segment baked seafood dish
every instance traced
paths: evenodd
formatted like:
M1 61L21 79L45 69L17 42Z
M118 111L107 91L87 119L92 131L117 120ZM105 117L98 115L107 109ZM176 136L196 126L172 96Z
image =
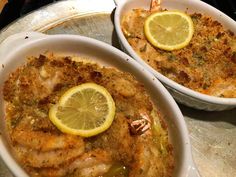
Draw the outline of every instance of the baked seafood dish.
M172 176L174 165L174 160L173 149L168 136L168 131L161 112L152 102L142 83L138 82L131 74L117 70L116 68L101 66L95 63L88 62L78 57L63 56L59 56L52 54L45 54L37 57L30 57L25 64L19 67L9 75L8 79L4 82L3 92L5 104L5 110L6 128L12 152L19 163L30 176L37 177L45 176L50 177L68 176L85 177L150 177L167 177ZM101 131L94 133L95 127L101 125L99 121L94 123L91 119L107 113L108 107L115 113L105 118L111 120L110 124ZM78 128L82 130L79 135L75 132L60 125L56 120L60 121L65 120L62 124L66 124L74 129ZM93 87L97 92L93 94L89 91L83 94L80 85ZM112 104L112 107L104 105L104 98L98 92L110 96L104 97L113 100L108 105ZM71 123L71 117L82 119L83 125L79 124L75 119ZM62 106L63 100L71 100L66 106ZM86 134L84 130L93 131L91 134ZM89 111L94 109L98 114ZM74 98L80 98L78 101Z
M223 27L223 25L212 17L204 15L200 13L184 14L189 16L193 24L192 29L193 35L187 45L181 48L170 50L157 47L149 38L145 31L145 24L150 17L157 13L168 12L168 10L161 8L161 1L152 1L152 5L150 9L137 8L130 11L124 15L121 21L121 27L124 35L132 48L147 64L160 73L172 80L184 86L193 90L207 95L225 98L236 98L236 37L233 32ZM178 26L178 20L173 21L174 26ZM163 19L163 24L166 23Z

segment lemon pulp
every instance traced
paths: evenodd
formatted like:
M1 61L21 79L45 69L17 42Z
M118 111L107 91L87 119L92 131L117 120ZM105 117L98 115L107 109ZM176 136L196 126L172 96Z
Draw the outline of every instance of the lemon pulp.
M144 24L144 33L148 41L153 45L161 49L170 51L180 49L188 45L193 36L194 30L192 19L186 14L182 12L176 11L164 11L162 12L156 12L147 17Z
M88 137L96 135L104 131L109 128L114 118L115 112L115 104L109 92L103 87L94 83L86 83L74 87L66 91L62 96L59 101L59 103L51 107L49 111L49 118L54 124L59 129L63 132L66 133L83 136L84 137Z

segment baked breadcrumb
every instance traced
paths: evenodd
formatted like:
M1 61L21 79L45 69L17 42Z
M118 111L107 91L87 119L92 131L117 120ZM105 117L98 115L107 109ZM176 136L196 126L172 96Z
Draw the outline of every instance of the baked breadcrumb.
M74 61L72 57L61 57L51 54L37 57L31 57L25 65L18 68L15 72L11 73L8 79L5 83L3 92L6 105L6 110L7 128L13 152L21 165L31 176L59 177L60 176L93 177L147 177L168 177L172 176L174 165L173 149L168 139L168 132L160 111L153 106L152 102L143 85L136 80L131 74L114 69L116 68L103 67L96 64L82 61ZM59 98L70 88L86 82L93 82L103 86L111 93L116 105L116 112L114 120L110 128L102 133L90 138L84 138L60 132L50 121L48 117L50 106L58 102ZM149 129L141 131L136 129L135 125L143 118L148 118Z
M236 98L236 37L234 33L224 28L219 22L208 16L199 13L189 14L194 24L194 34L188 46L178 50L171 51L167 51L156 48L149 43L144 34L143 29L145 19L151 14L151 12L143 9L134 9L126 14L122 20L122 24L121 24L123 32L129 43L138 55L148 64L157 71L174 81L184 86L199 92L210 95L219 97Z

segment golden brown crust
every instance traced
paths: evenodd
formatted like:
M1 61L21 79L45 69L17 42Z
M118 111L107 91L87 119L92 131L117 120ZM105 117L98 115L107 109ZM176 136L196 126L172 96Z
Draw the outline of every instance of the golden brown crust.
M220 97L236 97L236 37L233 32L227 30L218 22L207 16L197 13L190 15L194 24L194 35L188 46L179 50L169 52L156 48L150 44L144 36L140 37L143 32L143 26L135 25L136 24L143 24L147 16L150 14L149 11L143 12L145 10L135 9L127 14L122 21L122 29L129 43L142 59L156 70L171 79L182 85L202 93ZM140 10L146 17L139 18ZM137 28L135 27L139 27L139 33Z
M83 176L84 172L88 176L99 176L96 174L104 174L104 169L109 169L113 163L118 163L126 166L131 171L129 176L143 176L143 174L136 173L144 168L149 176L171 176L173 169L173 151L169 147L167 128L162 121L157 119L161 128L160 132L166 132L159 138L164 140L156 142L158 144L153 143L155 133L150 130L140 135L130 133L130 122L140 119L140 112L145 112L149 117L153 124L154 118L150 115L153 109L153 105L143 85L136 80L131 74L119 71L113 68L102 67L96 64L72 61L72 58L55 56L52 54L47 56L41 55L37 58L30 58L27 64L17 69L4 84L4 98L7 103L6 118L9 124L8 129L14 151L17 158L29 174L33 176L63 176L74 175ZM92 138L83 138L62 133L52 124L48 117L48 112L51 105L56 103L65 91L72 87L87 82L93 82L103 86L111 93L116 105L116 113L114 121L108 130ZM161 154L161 145L168 149L165 154ZM145 164L149 164L148 159L152 158L151 163L151 167L147 168ZM142 150L147 151L147 156L143 156ZM89 165L82 168L83 161ZM146 161L139 163L141 159L146 159ZM156 164L161 167L156 170ZM97 157L104 157L101 159Z

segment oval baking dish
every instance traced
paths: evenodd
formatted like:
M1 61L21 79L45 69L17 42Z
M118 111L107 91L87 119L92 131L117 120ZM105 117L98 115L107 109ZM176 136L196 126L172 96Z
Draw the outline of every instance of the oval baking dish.
M147 0L134 0L120 1L118 0L114 18L115 22L115 28L121 45L123 50L131 56L143 66L157 77L169 91L175 99L179 102L183 104L197 109L201 109L211 111L217 110L217 111L229 109L236 107L236 98L226 98L207 95L193 90L189 88L185 87L170 79L165 76L153 68L142 59L134 50L128 42L123 33L121 27L121 20L125 14L133 9L138 8L149 9L151 1ZM230 30L235 33L236 31L236 22L226 15L213 7L201 1L197 0L184 0L180 1L172 0L163 0L161 4L162 9L172 9L177 10L187 11L187 13L200 13L211 16L214 19L221 23L225 28Z
M2 67L0 69L0 88L2 93L4 82L8 77L11 72L26 62L26 58L30 56L37 56L48 51L55 53L72 56L75 55L83 56L101 65L114 67L122 71L129 72L142 83L149 94L153 102L161 111L167 124L170 140L173 145L175 162L174 177L190 176L192 177L199 176L192 159L191 150L191 146L189 140L187 128L182 115L176 103L168 92L157 79L153 77L153 75L148 72L139 64L127 55L117 49L99 41L90 38L72 35L44 35L40 33L21 33L8 37L0 46L0 56L1 60L0 63ZM12 155L6 131L4 124L5 124L5 110L3 97L1 94L0 106L1 110L0 114L1 124L0 149L0 154L2 158L14 175L22 177L27 175L25 172L16 161ZM16 46L13 51L11 48L12 45Z

